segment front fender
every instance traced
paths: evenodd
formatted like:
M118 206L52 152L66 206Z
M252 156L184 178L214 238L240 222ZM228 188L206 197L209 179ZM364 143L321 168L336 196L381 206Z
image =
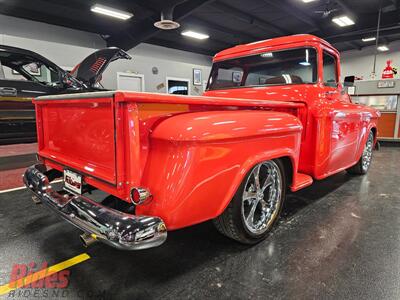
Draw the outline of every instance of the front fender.
M294 173L296 172L300 148L302 125L295 116L284 113L268 111L209 111L204 112L181 114L163 121L154 130L150 139L150 150L142 181L142 185L149 188L153 196L153 201L148 204L137 207L137 214L157 215L163 219L168 229L175 229L184 227L214 218L223 212L235 193L247 172L258 162L281 157L289 157L292 161Z

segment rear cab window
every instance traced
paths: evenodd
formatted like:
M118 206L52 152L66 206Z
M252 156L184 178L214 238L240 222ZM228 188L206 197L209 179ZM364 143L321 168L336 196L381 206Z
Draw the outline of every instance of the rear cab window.
M309 84L316 83L318 78L317 69L317 52L315 48L309 47L266 52L250 56L235 58L214 63L212 69L208 84L208 90L225 89L243 87L279 85L300 84Z

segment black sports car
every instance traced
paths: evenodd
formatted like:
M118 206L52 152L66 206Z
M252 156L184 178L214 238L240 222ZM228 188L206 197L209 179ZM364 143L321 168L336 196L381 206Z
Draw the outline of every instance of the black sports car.
M64 70L44 57L34 52L27 50L9 46L0 45L0 144L6 144L30 142L36 141L35 111L32 102L32 98L43 95L63 93L72 93L86 91L103 90L99 83L102 74L110 62L121 58L126 59L132 59L127 53L118 48L106 48L97 51L87 57L70 72Z

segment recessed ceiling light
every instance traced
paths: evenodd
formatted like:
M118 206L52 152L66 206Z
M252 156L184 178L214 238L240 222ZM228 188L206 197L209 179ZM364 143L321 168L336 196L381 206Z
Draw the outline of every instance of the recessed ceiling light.
M302 0L302 2L307 3L313 2L317 0Z
M210 38L209 37L209 35L205 34L192 31L185 31L181 33L181 35L186 36L193 38L199 39L201 40Z
M376 37L369 37L367 38L362 38L362 41L365 42L375 41L376 39Z
M343 27L353 25L356 23L351 19L348 16L344 15L345 16L336 17L332 19L332 21L341 27Z
M96 4L91 7L91 11L97 13L109 16L123 20L127 20L134 16L132 15L134 14L127 12L123 11L105 6L103 5Z
M383 46L379 46L377 49L382 52L388 51L390 49L385 45L381 45Z

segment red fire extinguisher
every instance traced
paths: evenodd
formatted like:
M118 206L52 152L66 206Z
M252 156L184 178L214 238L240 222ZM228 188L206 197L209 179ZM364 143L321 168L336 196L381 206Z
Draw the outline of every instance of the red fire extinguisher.
M387 61L387 65L386 67L383 71L382 75L382 79L390 79L394 78L394 76L397 72L395 70L391 65L392 61L390 60Z

